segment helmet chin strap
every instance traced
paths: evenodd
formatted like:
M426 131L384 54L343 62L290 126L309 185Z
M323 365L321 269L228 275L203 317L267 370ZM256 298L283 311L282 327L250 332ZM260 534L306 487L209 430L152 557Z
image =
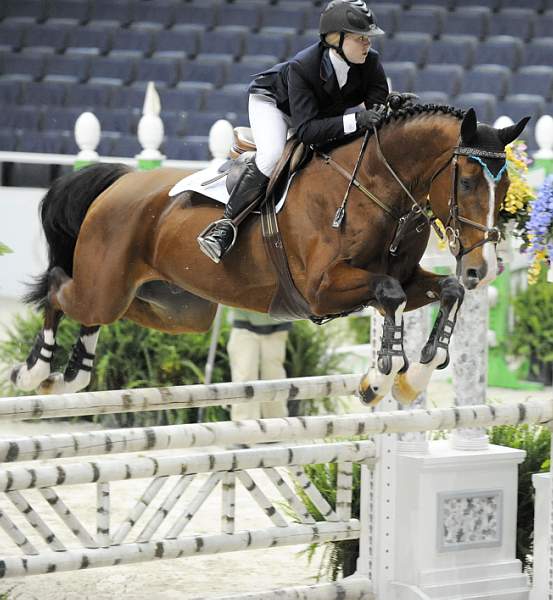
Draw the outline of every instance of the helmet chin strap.
M354 63L350 62L346 56L343 50L343 44L345 37L345 32L341 31L340 34L340 40L338 46L330 45L325 39L323 42L325 46L331 49L334 49L346 63L350 67L354 66Z

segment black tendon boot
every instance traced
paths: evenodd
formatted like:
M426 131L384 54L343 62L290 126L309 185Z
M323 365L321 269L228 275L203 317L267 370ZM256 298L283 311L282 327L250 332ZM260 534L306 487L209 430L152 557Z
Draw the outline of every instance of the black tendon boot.
M213 222L198 236L197 240L201 250L212 260L216 263L233 247L237 236L237 227L232 220L247 209L253 210L264 198L269 179L258 168L253 160L246 163L245 168L233 190L224 211L223 219Z

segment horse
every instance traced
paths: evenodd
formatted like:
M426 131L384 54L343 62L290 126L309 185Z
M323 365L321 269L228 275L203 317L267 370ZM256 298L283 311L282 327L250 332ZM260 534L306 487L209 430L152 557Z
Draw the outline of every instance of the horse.
M384 317L376 364L360 377L359 394L362 402L373 405L391 391L399 401L409 403L425 389L433 370L448 365L449 343L465 291L487 284L497 273L496 246L499 240L498 215L509 185L505 164L505 147L520 135L529 118L500 130L477 121L475 110L462 111L453 107L415 104L390 111L372 131L325 151L318 149L291 181L284 209L277 215L292 279L314 318L343 314L369 306L375 307ZM200 194L189 192L170 197L167 192L185 175L172 167L139 172L123 165L99 163L55 180L40 204L40 214L49 252L49 267L32 284L24 301L38 305L44 311L44 324L25 363L14 366L10 376L16 388L44 393L66 393L84 389L90 380L100 327L124 318L172 334L208 331L219 303L267 313L279 281L263 246L260 220L251 214L242 225L234 250L217 265L203 255L195 241L199 233L222 213L220 207ZM403 349L403 313L433 302L439 302L439 311L419 361L409 365ZM457 274L446 276L423 270L419 263L426 248L434 218L444 223L450 250L457 259ZM50 373L57 327L64 314L82 325L64 373ZM347 189L349 194L342 223L331 225Z

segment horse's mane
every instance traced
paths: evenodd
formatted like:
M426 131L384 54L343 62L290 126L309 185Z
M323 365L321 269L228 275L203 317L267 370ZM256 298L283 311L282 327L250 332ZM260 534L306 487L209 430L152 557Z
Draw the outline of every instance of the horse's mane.
M416 117L426 115L450 115L460 120L466 115L464 110L447 105L427 104L412 104L400 108L388 113L385 117L383 117L377 125L377 130L387 125L395 123L400 120L407 120Z

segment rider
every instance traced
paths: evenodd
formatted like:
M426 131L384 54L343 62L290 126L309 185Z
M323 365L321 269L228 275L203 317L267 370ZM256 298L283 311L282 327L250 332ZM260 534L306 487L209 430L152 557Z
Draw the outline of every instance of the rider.
M374 15L363 0L331 0L322 12L320 20L320 42L305 48L289 61L278 64L257 76L249 87L249 116L252 132L257 148L255 159L248 162L225 207L224 218L211 224L197 239L203 252L216 263L228 252L235 242L237 231L233 219L247 208L255 206L264 199L268 181L283 151L291 127L304 144L319 144L334 140L364 129L379 121L389 91L386 77L377 52L371 49L371 37L385 34L377 25Z

